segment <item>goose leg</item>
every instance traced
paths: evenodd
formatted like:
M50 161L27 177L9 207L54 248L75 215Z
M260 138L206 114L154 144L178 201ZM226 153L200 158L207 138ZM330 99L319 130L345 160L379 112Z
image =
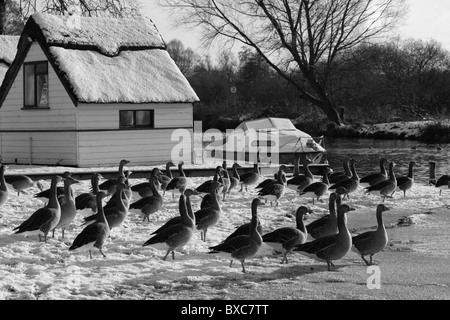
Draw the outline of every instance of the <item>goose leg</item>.
M327 267L328 271L331 271L331 262L329 261L327 261Z
M244 262L245 261L241 261L242 268L242 272L245 273L246 273Z
M231 269L233 262L233 260L230 260L230 264L229 266Z
M89 250L90 259L92 259L92 252L93 251Z
M99 250L100 252L103 256L104 257L106 258L107 257L104 253L100 247Z
M287 253L286 251L284 255L283 256L283 260L282 258L281 264L282 264L286 263L287 265L288 261L287 257Z
M172 260L175 260L175 253L173 249L172 252Z
M370 265L373 265L373 261L372 260L373 254L370 254Z
M371 264L371 262L369 263L362 254L361 257L364 261L366 264L366 265L370 266Z
M165 261L170 252L170 249L168 249L166 254L163 258L164 262Z

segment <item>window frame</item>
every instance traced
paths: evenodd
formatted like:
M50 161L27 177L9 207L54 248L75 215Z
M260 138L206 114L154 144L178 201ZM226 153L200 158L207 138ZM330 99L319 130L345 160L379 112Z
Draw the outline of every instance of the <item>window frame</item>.
M150 129L154 129L155 127L155 114L154 109L140 109L136 110L119 110L119 129L122 130L135 130ZM150 122L149 124L141 125L136 124L137 114L137 112L150 112ZM121 120L122 115L121 117L122 112L132 112L132 125L128 126L123 126Z
M23 109L49 109L49 64L47 60L39 61L24 62L23 65ZM27 105L26 92L27 92L26 73L26 66L33 66L34 86L33 91L34 89L34 104L30 105ZM38 101L38 76L47 76L47 106L39 106ZM45 64L46 68L46 72L38 72L37 66L41 64Z

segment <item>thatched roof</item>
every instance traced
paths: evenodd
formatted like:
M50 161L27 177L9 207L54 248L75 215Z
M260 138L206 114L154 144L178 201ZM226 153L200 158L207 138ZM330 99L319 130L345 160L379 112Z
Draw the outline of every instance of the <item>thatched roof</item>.
M44 14L34 14L29 18L21 37L18 56L26 54L29 49L29 38L39 43L75 104L80 103L166 103L195 102L199 100L196 94L167 52L165 44L153 22L147 18L125 19L89 17L69 17ZM24 56L15 60L11 69L20 68ZM4 85L0 90L0 103L3 93L8 90ZM8 81L12 81L14 77L11 70Z
M6 73L9 67L12 63L16 55L17 51L17 47L20 37L18 36L0 35L0 84L1 84Z

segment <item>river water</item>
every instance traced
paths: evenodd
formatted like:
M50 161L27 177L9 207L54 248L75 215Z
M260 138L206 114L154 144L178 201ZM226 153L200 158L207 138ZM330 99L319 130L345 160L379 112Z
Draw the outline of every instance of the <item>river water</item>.
M357 171L361 178L366 174L379 171L379 162L380 158L384 157L396 163L394 171L397 176L407 175L409 162L414 160L418 165L414 170L415 180L420 183L428 184L429 178L429 162L433 160L436 164L436 179L445 174L450 174L450 144L442 145L430 144L409 140L389 140L357 139L325 138L325 147L327 151L327 158L331 168L336 171L343 171L342 162L348 158L355 158L358 162L356 166Z

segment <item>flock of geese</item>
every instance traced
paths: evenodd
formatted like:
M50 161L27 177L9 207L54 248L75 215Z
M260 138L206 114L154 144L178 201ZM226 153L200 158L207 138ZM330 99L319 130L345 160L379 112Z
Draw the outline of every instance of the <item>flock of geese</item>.
M264 179L258 184L262 177L256 163L252 171L239 174L239 164L234 163L230 173L225 161L217 167L214 176L195 188L188 188L188 180L183 169L184 162L178 163L178 176L174 177L170 168L177 166L172 162L168 162L164 173L158 168L153 169L147 182L131 185L129 178L131 172L124 167L130 163L126 160L120 161L117 177L100 182L103 178L100 173L92 173L91 178L92 189L75 196L72 185L80 182L68 173L52 176L50 188L45 190L42 184L25 175L5 175L6 165L0 166L0 206L4 205L13 189L19 197L27 188L38 187L41 191L33 197L43 200L45 204L12 230L17 234L37 235L40 241L46 241L51 231L54 238L56 230L61 230L62 239L77 214L84 215L83 228L75 237L68 251L88 251L91 259L93 249L97 250L106 258L103 248L110 235L111 230L123 225L130 211L143 216L143 221L164 208L165 196L177 197L179 214L154 231L141 246L151 246L166 252L163 261L171 254L175 260L175 252L180 250L191 241L195 230L200 231L201 240L206 242L207 232L221 220L222 204L232 191L238 194L256 190L258 195L251 202L251 220L239 227L219 244L209 247L209 252L230 260L230 268L234 259L241 262L242 272L246 272L245 261L257 254L263 243L282 255L281 263L288 263L288 255L296 252L326 263L329 272L334 262L342 258L352 250L359 254L367 265L373 264L373 256L385 248L388 238L381 214L389 209L384 203L386 198L392 198L395 191L402 191L405 198L407 191L414 185L414 161L410 162L408 176L396 177L394 170L395 164L382 157L380 161L380 171L359 178L354 159L343 161L343 172L334 172L325 166L322 179L317 181L309 169L310 161L302 161L303 173L299 171L299 162L295 163L292 178L286 179L286 166L281 165L273 178ZM278 206L287 189L294 190L298 196L312 199L313 204L329 193L329 214L304 225L304 217L313 211L306 205L300 205L295 213L296 225L291 227L283 227L264 233L258 215L258 207L267 204ZM380 196L383 200L376 208L377 229L352 236L347 227L346 213L356 210L345 202L361 185L366 193ZM433 184L441 191L450 188L450 175L443 175ZM191 196L202 197L200 209L194 211L191 204Z

